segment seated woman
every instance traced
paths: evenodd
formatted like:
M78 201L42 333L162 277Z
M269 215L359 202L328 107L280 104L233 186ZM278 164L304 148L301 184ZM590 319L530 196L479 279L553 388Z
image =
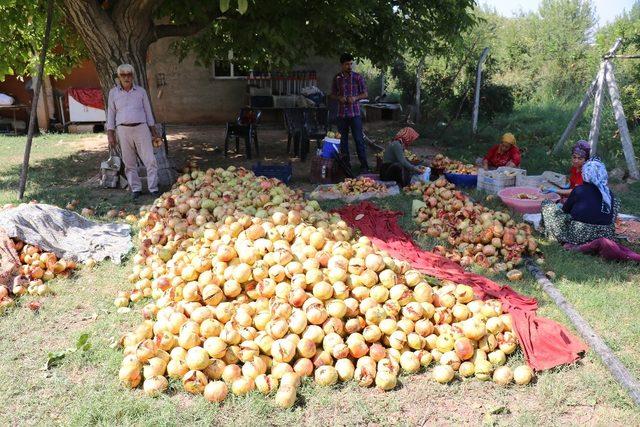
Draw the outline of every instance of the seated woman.
M585 163L582 167L583 184L574 187L565 203L561 206L549 201L542 202L542 217L547 237L554 239L562 243L568 243L577 245L589 242L601 237L610 238L615 235L615 219L618 209L618 204L608 186L608 175L604 165L599 158L595 157Z
M414 165L407 160L404 154L404 150L420 136L413 128L405 127L399 131L389 145L385 149L383 155L383 163L380 170L380 179L384 181L395 181L401 188L410 184L411 180L411 175L422 173L422 169Z
M555 192L564 197L567 197L572 191L576 187L583 184L582 171L583 164L590 158L590 146L588 142L584 140L579 140L574 146L572 150L572 166L569 175L569 189L547 189L551 192Z
M521 162L521 154L519 149L517 148L515 136L511 133L505 133L501 139L501 143L493 146L489 151L482 161L483 168L486 170L505 166L512 167L519 167Z

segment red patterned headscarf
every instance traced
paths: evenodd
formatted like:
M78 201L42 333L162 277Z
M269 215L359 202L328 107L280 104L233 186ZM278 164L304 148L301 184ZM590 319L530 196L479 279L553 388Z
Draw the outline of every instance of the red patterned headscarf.
M405 127L400 130L393 139L399 141L405 146L409 145L417 139L419 138L419 134L411 127Z

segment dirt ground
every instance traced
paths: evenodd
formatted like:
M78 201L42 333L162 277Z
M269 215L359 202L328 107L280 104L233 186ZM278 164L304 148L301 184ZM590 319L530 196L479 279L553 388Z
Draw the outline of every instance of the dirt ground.
M244 141L240 139L240 151L235 154L235 144L232 140L228 157L224 156L225 125L182 126L172 125L167 127L167 136L169 147L169 156L180 171L188 160L196 160L201 168L237 166L250 169L259 161L265 164L284 164L291 162L293 169L293 177L289 186L310 191L317 185L310 181L312 152L304 163L287 152L287 134L285 129L272 126L258 129L260 155L259 159L254 155L252 159L246 159ZM402 126L391 122L376 122L366 124L365 133L378 144L383 145ZM106 160L107 140L104 134L87 137L74 143L79 150L88 152L87 154L105 153ZM437 151L424 142L419 141L410 149L420 156L433 156ZM352 164L357 172L359 164L353 141L350 137ZM375 168L375 150L368 146L368 156L370 168ZM92 187L99 187L99 177L93 176L86 185ZM111 192L118 190L107 190Z

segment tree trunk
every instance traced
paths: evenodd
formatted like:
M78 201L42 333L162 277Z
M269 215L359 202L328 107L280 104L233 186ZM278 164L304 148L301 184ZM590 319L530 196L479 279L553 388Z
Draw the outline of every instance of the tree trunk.
M415 101L415 112L414 121L417 125L421 120L421 77L424 65L424 58L421 58L416 71L416 78Z
M156 40L155 28L152 16L153 7L158 3L152 0L141 0L119 1L109 10L104 10L99 6L97 1L77 0L62 0L61 5L67 17L83 40L96 67L101 87L106 101L109 90L115 85L116 70L119 65L125 63L131 64L135 70L136 83L148 90L148 85L146 71L146 56L149 45Z
M481 87L482 69L483 64L487 56L489 51L489 47L485 47L479 59L477 67L476 85L474 99L474 103L472 113L472 133L475 135L477 132L477 125L479 114L480 91Z

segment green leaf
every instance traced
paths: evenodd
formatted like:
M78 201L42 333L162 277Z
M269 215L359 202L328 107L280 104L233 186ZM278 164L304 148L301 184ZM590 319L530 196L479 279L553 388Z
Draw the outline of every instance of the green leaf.
M77 341L76 346L76 351L79 350L84 352L90 349L92 345L88 340L89 340L90 334L88 333L84 333L82 334L81 334Z
M238 0L238 12L239 10L240 14L244 14L247 11L248 7L248 0Z
M77 349L79 349L84 346L87 342L89 338L90 335L88 333L84 333L82 334L81 334L77 341L76 346Z
M505 406L499 406L501 407L497 407L490 409L489 414L509 414L512 412Z
M47 357L47 361L45 367L47 370L55 366L66 356L66 352L64 351L60 351L56 352L49 352Z
M229 9L230 1L231 0L220 0L220 9L222 13L224 13Z

